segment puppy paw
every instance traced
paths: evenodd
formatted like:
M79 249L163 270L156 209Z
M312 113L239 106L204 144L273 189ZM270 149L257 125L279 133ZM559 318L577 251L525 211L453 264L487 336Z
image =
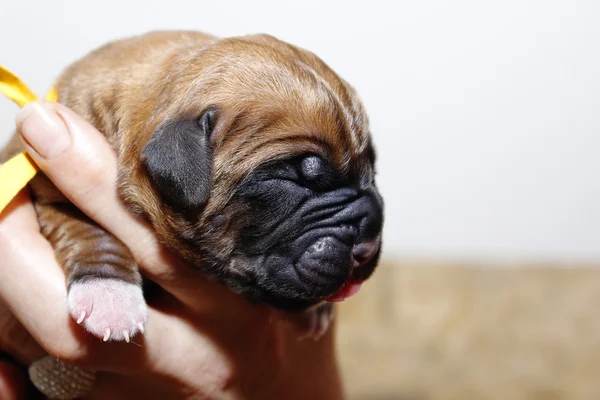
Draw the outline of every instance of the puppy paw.
M73 319L87 331L104 341L112 340L129 342L130 338L134 336L139 332L143 333L144 327L147 320L147 306L143 296L142 289L137 285L113 279L91 279L81 282L75 282L71 284L68 296L68 303L69 311Z
M300 330L300 339L310 338L317 340L327 332L335 316L335 306L331 303L324 303L302 313L295 318L295 322Z

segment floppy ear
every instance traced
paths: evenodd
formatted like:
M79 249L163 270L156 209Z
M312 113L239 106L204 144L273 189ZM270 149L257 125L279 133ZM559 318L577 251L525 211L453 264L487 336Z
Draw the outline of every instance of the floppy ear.
M217 113L216 109L209 109L203 112L199 119L189 119L167 123L156 130L152 138L144 148L142 154L142 161L162 198L169 205L186 210L192 210L202 207L208 199L212 184L212 152L210 146L210 136L214 127Z

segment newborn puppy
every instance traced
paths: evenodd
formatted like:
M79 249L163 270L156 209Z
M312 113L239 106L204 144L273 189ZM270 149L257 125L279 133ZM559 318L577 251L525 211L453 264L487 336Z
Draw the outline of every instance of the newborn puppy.
M309 311L321 321L329 309L314 307L351 296L375 269L379 253L382 224L382 201L374 182L374 155L366 114L354 90L314 54L265 35L220 39L196 32L156 32L108 44L68 67L56 84L59 102L69 107L104 133L118 155L118 192L132 212L151 223L163 243L186 262L246 297L289 312ZM64 267L68 280L68 301L72 317L91 333L105 340L127 340L143 329L147 313L138 269L130 252L120 241L82 214L58 192L44 175L39 175L31 185L42 231L54 247L58 261Z

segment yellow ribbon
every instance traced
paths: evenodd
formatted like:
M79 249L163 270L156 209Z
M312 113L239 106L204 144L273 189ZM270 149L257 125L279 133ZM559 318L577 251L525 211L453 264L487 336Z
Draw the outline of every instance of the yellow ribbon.
M11 201L33 178L39 169L27 153L20 153L4 163L0 167L0 213ZM3 66L0 66L0 92L20 106L22 107L31 102L37 101L38 97L14 74ZM53 87L45 97L45 101L57 101L57 94Z

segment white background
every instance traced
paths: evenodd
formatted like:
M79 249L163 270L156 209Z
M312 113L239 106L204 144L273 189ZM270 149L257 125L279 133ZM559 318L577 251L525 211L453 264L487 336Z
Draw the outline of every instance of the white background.
M379 184L387 202L384 257L424 257L429 259L534 262L598 262L600 251L600 1L514 1L419 0L403 1L198 1L151 0L55 1L0 0L0 61L25 79L41 95L64 66L93 48L115 38L157 29L197 29L224 36L265 32L314 51L360 91L368 109L379 154ZM5 141L12 128L16 106L0 98L0 140Z

